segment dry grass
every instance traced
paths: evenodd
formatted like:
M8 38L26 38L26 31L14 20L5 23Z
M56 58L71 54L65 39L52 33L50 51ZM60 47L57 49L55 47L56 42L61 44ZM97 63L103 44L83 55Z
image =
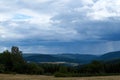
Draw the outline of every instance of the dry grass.
M0 74L0 80L120 80L120 76L112 76L98 77L80 77L74 78L76 77L66 78L56 78L52 76L48 76L34 75L22 75L16 74L18 75L6 74Z

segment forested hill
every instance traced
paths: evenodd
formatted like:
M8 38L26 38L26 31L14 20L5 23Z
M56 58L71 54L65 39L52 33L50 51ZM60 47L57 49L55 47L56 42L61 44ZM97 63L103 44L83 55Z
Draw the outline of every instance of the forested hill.
M33 62L67 62L76 63L85 64L90 62L94 60L110 61L113 60L120 59L120 51L115 51L117 52L113 52L107 53L103 55L98 56L94 55L82 54L30 54L26 53L28 54L23 54L23 55L25 59L25 60Z
M81 63L81 64L90 62L92 60L96 59L97 56L95 55L90 55L76 54L24 54L23 57L24 55L25 60L33 62L66 62L77 63Z
M117 52L110 52L100 56L100 59L103 60L109 60L120 59L120 51L115 51Z

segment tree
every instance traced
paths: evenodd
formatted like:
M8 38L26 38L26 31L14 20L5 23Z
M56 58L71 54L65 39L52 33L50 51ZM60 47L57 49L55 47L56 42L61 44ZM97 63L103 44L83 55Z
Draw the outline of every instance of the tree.
M28 63L27 66L26 72L29 74L43 74L44 70L39 66L35 63Z
M11 52L13 60L17 62L18 64L18 62L21 63L25 63L25 61L22 55L22 51L19 51L19 48L14 46L11 48Z
M12 58L11 53L7 50L3 52L0 56L0 63L4 65L5 67L6 72L7 71L11 71L13 66Z
M104 64L98 61L94 61L89 64L83 66L80 70L82 73L94 74L99 73L104 73L105 72L104 68Z
M15 54L19 54L23 52L19 51L19 48L15 46L12 46L11 51L11 53Z
M68 71L67 67L63 66L60 66L59 71L61 73L67 73Z
M24 73L21 71L24 71L24 67L26 63L22 55L22 51L20 51L18 47L14 46L11 48L11 56L13 65L12 69L13 68L12 70L19 73Z
M12 71L17 72L18 72L22 70L23 69L25 69L21 66L25 64L26 64L25 60L23 59L21 51L20 52L18 47L12 47L11 50L11 52L10 52L7 50L0 54L0 63L4 65L5 67L5 71L10 72L14 72Z

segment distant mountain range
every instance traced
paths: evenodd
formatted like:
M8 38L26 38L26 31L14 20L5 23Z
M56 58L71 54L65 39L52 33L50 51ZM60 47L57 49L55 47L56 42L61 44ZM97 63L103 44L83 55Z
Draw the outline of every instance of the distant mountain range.
M35 54L29 53L31 54L26 53L28 54L23 54L24 59L27 61L40 63L49 62L65 62L72 63L85 64L90 62L94 60L98 60L107 61L119 60L120 58L120 51L115 51L117 52L113 52L107 53L103 55L98 56L96 55L81 54Z

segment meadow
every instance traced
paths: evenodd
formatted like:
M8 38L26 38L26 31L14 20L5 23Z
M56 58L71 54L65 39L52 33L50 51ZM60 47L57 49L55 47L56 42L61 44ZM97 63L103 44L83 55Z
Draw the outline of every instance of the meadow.
M57 78L53 76L49 76L37 75L27 75L13 74L0 74L0 80L120 80L120 76L107 76L93 77L70 77L62 78L64 77Z

